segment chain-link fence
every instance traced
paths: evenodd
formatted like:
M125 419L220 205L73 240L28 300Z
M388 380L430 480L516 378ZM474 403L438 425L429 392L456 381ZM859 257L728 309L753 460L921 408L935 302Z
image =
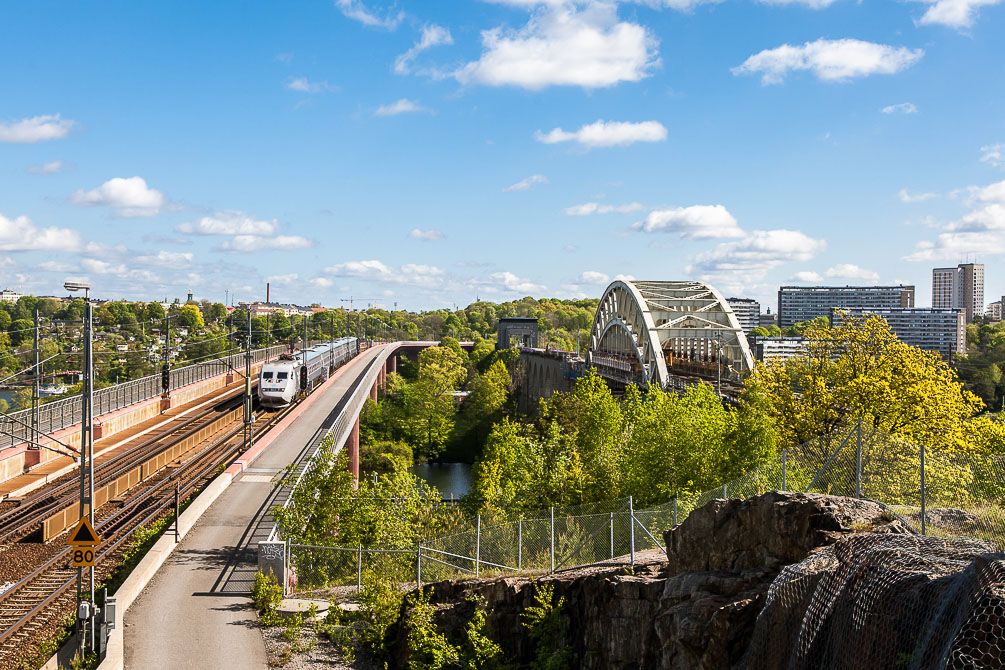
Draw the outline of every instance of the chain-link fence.
M1005 458L925 449L907 439L855 425L789 449L741 476L711 490L637 510L631 498L547 509L513 520L488 522L478 517L459 531L421 541L414 549L377 549L362 547L303 547L292 544L287 554L291 569L297 574L298 590L341 587L356 589L367 572L403 582L418 583L458 577L555 572L595 565L632 565L639 560L657 557L663 552L663 532L682 522L692 511L715 499L752 497L772 490L805 491L857 497L880 502L921 536L977 538L999 548L1005 546Z

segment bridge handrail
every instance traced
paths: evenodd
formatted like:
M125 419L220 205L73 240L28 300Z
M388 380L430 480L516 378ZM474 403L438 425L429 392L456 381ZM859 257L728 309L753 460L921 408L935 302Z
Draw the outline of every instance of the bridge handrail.
M134 380L96 390L93 395L94 400L93 415L96 417L157 396L161 393L161 374L157 373ZM80 394L40 405L37 432L49 434L80 422ZM171 370L170 390L174 390L221 374L217 368L223 364L238 368L244 365L245 353L241 352L212 362L216 365L198 363ZM0 421L8 435L0 435L0 450L8 448L27 440L31 434L31 408L10 413L10 420L0 414ZM257 363L271 358L288 349L284 344L252 351L252 362Z
M339 445L336 449L341 449L345 443L354 421L361 411L369 394L361 392L370 388L377 380L381 367L385 365L387 358L403 343L394 341L385 351L380 353L369 363L366 371L359 380L349 399L330 426L325 430L316 432L308 448L309 455L303 465L281 508L286 509L289 505L294 492L328 438L332 437L334 444ZM268 541L277 541L279 534L278 525L274 525L268 537Z

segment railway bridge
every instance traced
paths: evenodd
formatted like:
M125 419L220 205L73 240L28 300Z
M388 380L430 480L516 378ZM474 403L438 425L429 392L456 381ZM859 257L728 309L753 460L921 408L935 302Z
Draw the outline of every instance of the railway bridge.
M702 380L717 383L721 394L729 395L752 369L753 361L745 335L728 303L714 287L701 281L614 281L604 291L592 327L586 361L617 390L633 383L643 389L655 386L665 389L676 388Z

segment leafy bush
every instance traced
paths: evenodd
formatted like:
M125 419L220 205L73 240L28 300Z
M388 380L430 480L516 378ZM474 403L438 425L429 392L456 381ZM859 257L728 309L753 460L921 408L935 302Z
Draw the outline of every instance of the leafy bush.
M253 602L260 615L262 621L267 625L275 625L279 623L278 607L283 599L283 591L271 569L266 575L259 570L255 576L251 592Z
M572 667L572 655L570 649L564 644L561 617L561 609L564 605L564 597L554 603L554 585L537 582L535 586L535 604L522 613L523 624L535 646L535 660L532 666L535 670L565 670Z
M459 649L450 644L445 635L437 630L434 619L435 610L430 603L430 594L421 589L408 597L406 602L409 608L407 637L408 651L408 670L440 670L457 666L460 661Z

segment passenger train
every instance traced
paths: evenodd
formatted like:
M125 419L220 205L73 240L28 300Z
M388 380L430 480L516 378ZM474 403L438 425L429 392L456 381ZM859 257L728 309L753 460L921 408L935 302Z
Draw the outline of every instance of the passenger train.
M265 363L261 368L258 389L258 398L265 408L279 408L287 406L302 392L306 393L328 378L331 372L359 353L359 346L357 338L343 338L330 342L326 342L293 354L282 354L278 360Z

